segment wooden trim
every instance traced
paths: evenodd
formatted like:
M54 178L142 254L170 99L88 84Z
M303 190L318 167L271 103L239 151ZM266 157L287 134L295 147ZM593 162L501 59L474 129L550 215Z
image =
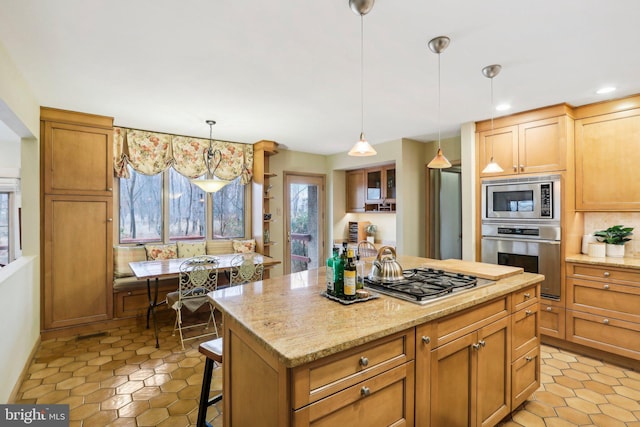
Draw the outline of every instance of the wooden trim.
M590 104L574 108L575 119L580 119L617 112L638 108L640 108L640 93L623 98L595 103Z
M8 398L7 403L16 403L16 398L21 386L25 379L32 361L35 357L41 343L41 339L39 336L31 350L26 362Z
M536 109L501 117L494 118L493 123L493 128L496 129L520 124L538 120L551 118L566 115L573 117L574 108L568 104L564 103ZM490 131L491 129L491 120L477 121L475 132Z
M100 127L109 129L113 129L113 124L114 118L112 117L98 115L46 107L40 107L40 119L46 121L54 121L60 123L76 124L94 127Z

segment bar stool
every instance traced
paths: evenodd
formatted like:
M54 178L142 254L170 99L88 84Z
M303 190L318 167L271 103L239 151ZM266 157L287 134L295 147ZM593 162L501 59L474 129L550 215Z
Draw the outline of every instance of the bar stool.
M200 401L199 406L197 422L197 427L212 427L206 420L207 408L222 400L222 393L219 394L209 399L209 395L211 384L214 363L222 364L223 338L218 338L199 344L199 352L206 356Z

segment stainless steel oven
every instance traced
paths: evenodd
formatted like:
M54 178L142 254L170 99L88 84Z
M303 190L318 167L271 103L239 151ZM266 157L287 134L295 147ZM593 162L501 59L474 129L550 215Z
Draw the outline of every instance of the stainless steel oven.
M503 179L490 179L482 181L482 220L490 222L508 220L528 221L532 220L545 222L550 221L559 221L560 213L560 175L547 175L545 176L522 177Z
M543 274L545 278L541 286L541 294L547 298L560 299L560 283L561 279L560 270L560 227L556 225L539 225L504 223L500 224L482 224L482 261L495 264L521 267L527 272Z

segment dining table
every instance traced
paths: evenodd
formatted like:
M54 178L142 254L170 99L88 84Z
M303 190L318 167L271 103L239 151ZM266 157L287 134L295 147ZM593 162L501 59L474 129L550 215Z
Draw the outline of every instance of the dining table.
M129 265L133 273L138 280L146 280L147 288L147 294L149 303L146 316L147 322L147 329L150 327L149 318L152 317L156 342L156 348L159 348L158 329L155 308L166 301L157 302L158 294L159 278L178 277L180 273L180 266L190 258L173 258L171 259L164 259L141 261L130 262ZM263 263L265 269L270 268L280 263L280 261L265 255L257 253L231 253L229 254L218 254L209 256L218 261L218 272L224 272L230 270L239 255L251 256L255 264ZM152 279L154 283L153 290L151 285Z

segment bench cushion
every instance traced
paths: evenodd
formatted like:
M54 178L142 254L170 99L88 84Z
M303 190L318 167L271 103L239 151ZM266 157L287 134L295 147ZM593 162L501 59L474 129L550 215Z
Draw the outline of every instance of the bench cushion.
M234 252L239 253L244 253L255 252L255 249L256 243L255 239L251 239L247 240L234 240L232 241L233 245L233 248Z
M202 256L207 255L206 250L206 241L196 242L187 242L177 241L177 252L178 258L191 258L197 256Z
M214 255L229 254L234 252L232 242L231 240L216 239L218 240L208 240L206 243L206 251L207 255Z
M170 244L149 244L145 245L146 252L148 260L155 260L172 259L177 258L177 245L174 243Z
M114 277L118 278L134 276L129 266L129 262L146 261L147 259L145 248L141 246L114 246L113 251L114 273Z

